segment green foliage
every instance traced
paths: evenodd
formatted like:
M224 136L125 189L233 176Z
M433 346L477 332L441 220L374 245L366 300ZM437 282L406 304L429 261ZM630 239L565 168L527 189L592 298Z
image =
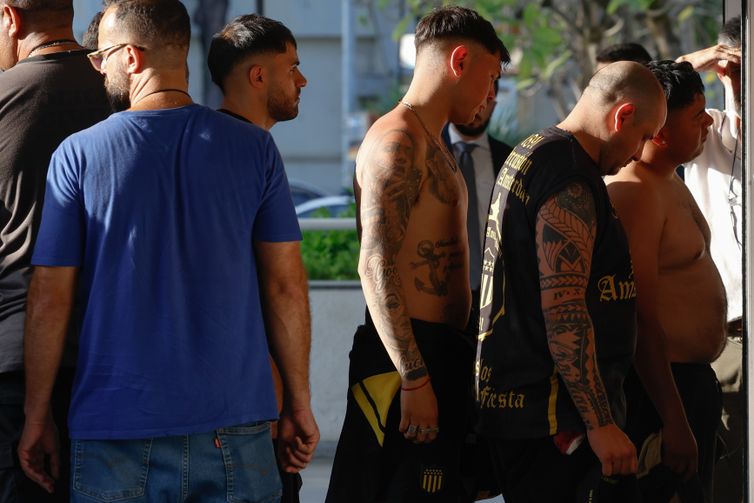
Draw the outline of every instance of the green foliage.
M349 280L358 279L357 269L359 252L359 244L357 234L355 230L349 231L304 231L301 248L304 263L310 280ZM355 214L355 204L347 211L337 216L354 218ZM326 208L315 213L315 217L327 218L331 216Z
M513 56L518 90L535 90L544 87L552 98L559 101L560 109L568 110L593 73L595 54L608 45L621 42L639 42L660 59L671 59L713 44L720 25L722 11L720 0L601 0L585 1L563 0L406 0L408 11L406 19L417 19L436 7L450 3L474 8L492 22L501 38ZM402 22L396 29L396 34L409 26Z

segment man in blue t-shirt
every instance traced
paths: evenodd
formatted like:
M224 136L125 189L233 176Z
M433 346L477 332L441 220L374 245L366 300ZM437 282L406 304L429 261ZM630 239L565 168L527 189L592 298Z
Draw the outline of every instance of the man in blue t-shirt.
M31 286L26 337L27 417L19 453L26 474L52 491L56 466L55 427L48 415L49 389L59 362L65 324L71 315L80 328L81 344L69 423L73 446L72 500L142 494L147 501L200 498L204 501L275 500L281 491L269 434L269 421L277 417L267 346L280 367L286 391L279 427L284 469L295 472L306 466L320 437L309 404L308 359L310 340L306 284L298 243L301 238L280 157L271 137L263 130L194 104L186 91L186 64L191 25L184 6L176 0L124 0L106 9L99 30L99 50L89 55L94 66L104 74L107 93L118 112L105 121L66 140L52 157L41 227L33 259L36 268ZM44 471L48 455L53 478ZM81 312L70 313L74 298Z

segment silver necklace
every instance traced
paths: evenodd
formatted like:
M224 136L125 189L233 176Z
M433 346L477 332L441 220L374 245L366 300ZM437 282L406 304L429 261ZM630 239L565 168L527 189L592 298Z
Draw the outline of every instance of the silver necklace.
M410 110L416 117L423 129L425 133L430 139L434 146L440 150L454 173L457 171L457 166L454 157L449 152L445 146L440 144L435 137L431 134L413 105L402 100L398 100L398 102Z

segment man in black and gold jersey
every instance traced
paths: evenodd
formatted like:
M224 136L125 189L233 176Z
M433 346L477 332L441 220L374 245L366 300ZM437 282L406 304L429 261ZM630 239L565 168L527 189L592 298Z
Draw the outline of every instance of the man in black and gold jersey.
M533 135L517 145L499 173L492 197L484 249L476 371L479 432L490 440L495 472L506 501L573 501L585 477L593 471L608 476L630 475L637 470L636 449L622 430L626 415L622 384L633 358L636 335L636 295L627 239L611 205L602 176L614 173L640 154L645 142L654 137L666 119L666 107L662 88L647 67L633 62L616 62L596 73L575 108L562 123Z

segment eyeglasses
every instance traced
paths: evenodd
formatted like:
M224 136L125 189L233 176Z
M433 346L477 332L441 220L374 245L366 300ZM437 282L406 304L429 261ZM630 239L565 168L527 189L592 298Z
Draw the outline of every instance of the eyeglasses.
M101 71L103 65L109 55L126 46L130 45L142 51L146 51L146 48L127 43L120 43L86 54L90 62L96 71Z

